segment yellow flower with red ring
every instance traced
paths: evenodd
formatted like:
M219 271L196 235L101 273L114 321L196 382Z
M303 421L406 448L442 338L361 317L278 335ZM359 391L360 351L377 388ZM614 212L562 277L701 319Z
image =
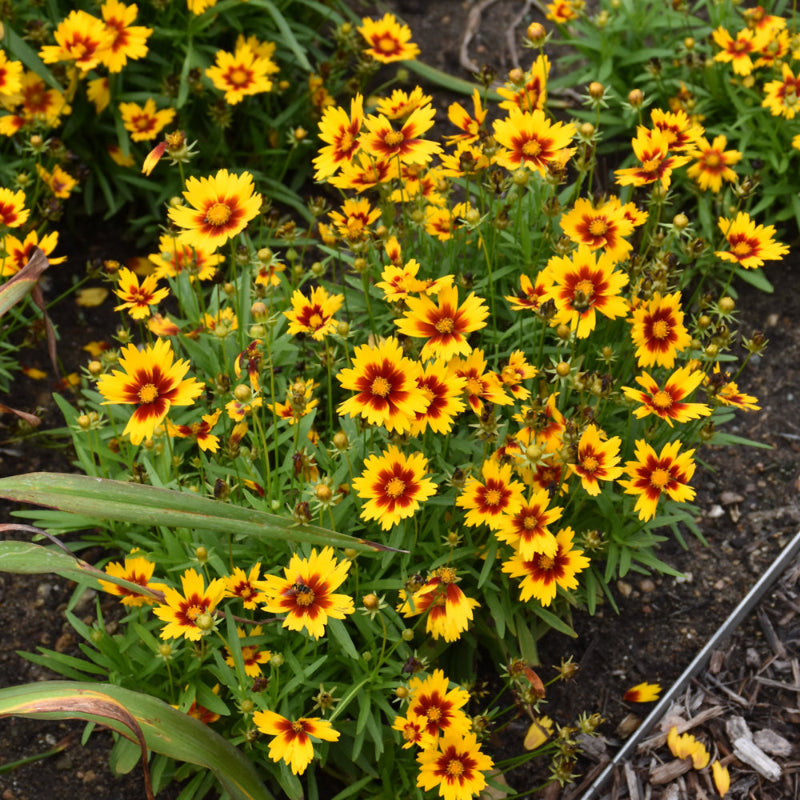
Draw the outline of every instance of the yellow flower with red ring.
M344 296L340 294L330 296L323 286L312 289L308 298L299 290L295 290L291 299L292 311L283 311L284 316L289 320L289 333L293 335L304 334L310 335L315 341L320 341L326 336L335 331L337 322L332 317L339 309L344 301Z
M151 310L150 305L156 305L169 296L169 288L157 288L158 278L153 274L147 275L140 284L137 274L126 267L121 267L118 273L118 281L113 293L124 302L116 306L113 310L126 310L132 319L140 320L150 316Z
M101 7L101 13L105 27L110 37L108 47L101 52L101 60L111 73L119 73L127 63L128 59L134 60L144 58L148 53L147 40L153 32L151 28L132 25L136 18L139 8L134 4L127 6L117 0L106 0Z
M155 564L142 556L136 556L132 554L124 559L124 564L117 562L111 562L105 565L104 572L108 575L126 580L147 589L164 589L160 584L149 584L155 570ZM157 602L156 598L149 594L141 593L114 583L100 579L99 582L103 590L111 594L121 597L122 604L128 606L141 606L147 604L151 605Z
M359 149L359 138L364 119L363 106L363 96L357 93L350 103L350 113L337 106L330 106L326 108L319 123L319 137L325 144L313 160L315 168L315 180L320 181L325 180L340 170L343 165L351 162Z
M615 262L624 261L633 246L623 237L630 235L634 229L633 222L628 219L619 201L606 203L600 206L593 205L591 201L585 198L579 198L571 210L562 216L560 223L563 233L576 243L585 245L592 250L603 249Z
M617 466L621 460L619 454L621 440L618 436L607 440L604 433L595 424L589 424L582 434L578 444L576 459L575 463L570 465L572 471L580 477L582 486L587 493L593 496L598 495L601 490L599 480L614 480L622 474L622 468Z
M431 105L426 105L414 110L398 130L394 129L390 120L384 115L371 115L366 117L365 122L366 131L359 136L359 145L375 159L393 161L399 159L401 164L424 164L431 160L432 156L441 152L441 146L436 142L419 138L433 126L435 111Z
M726 251L715 251L715 255L721 259L737 263L744 269L760 267L767 260L782 260L790 248L774 240L775 226L757 225L746 212L739 212L734 219L720 217L718 225L730 249Z
M408 682L411 693L407 714L407 720L418 720L423 723L425 732L433 737L451 733L462 735L469 731L471 724L470 718L461 710L469 700L469 692L459 687L449 688L449 682L442 669L436 669L433 674L424 679L415 676Z
M217 51L214 64L205 70L205 75L209 78L216 89L224 92L225 102L229 105L238 104L247 96L270 92L273 84L268 76L277 71L277 67L270 59L259 57L247 43L240 43L233 53L222 50Z
M671 369L674 365L677 357L677 353L687 348L691 343L691 338L684 324L684 313L681 309L681 297L679 291L662 297L660 293L655 293L651 300L634 309L631 333L632 341L637 346L636 353L638 367L662 366Z
M9 228L19 227L27 221L30 211L25 208L26 195L21 189L15 192L4 187L0 187L0 226L11 227Z
M368 18L362 18L362 25L357 29L369 46L363 51L374 59L385 64L403 60L414 60L420 52L417 45L410 41L412 33L409 27L398 22L394 15L387 13L379 21Z
M531 560L537 553L553 558L559 549L555 536L549 528L562 517L563 508L557 506L549 507L551 494L546 490L542 489L533 493L515 513L504 515L495 533L498 540L508 543L526 560Z
M512 479L512 464L500 464L490 458L484 462L481 471L483 482L471 475L467 480L461 493L456 501L456 505L467 510L465 522L469 527L484 524L495 530L501 529L503 516L516 514L524 503L523 493L524 485Z
M670 185L672 171L688 162L690 157L684 155L678 156L669 153L671 134L664 130L658 128L651 130L640 126L631 145L640 164L634 167L615 170L616 182L620 185L644 186L658 182L666 191Z
M634 379L643 388L622 387L623 394L628 398L641 404L634 412L634 416L640 419L652 414L657 416L671 426L676 422L682 423L708 415L712 412L707 405L700 403L689 403L684 401L705 379L705 372L694 369L690 364L677 370L668 377L662 388L650 374L645 371Z
M60 22L53 33L57 44L43 46L38 53L44 63L71 62L85 74L104 60L106 51L112 46L115 37L101 20L82 10L72 10L67 17Z
M318 718L301 718L291 720L271 711L254 711L253 721L259 731L274 737L269 746L269 756L275 763L283 761L290 766L293 774L303 774L314 757L314 750L312 738L332 742L339 740L340 733L334 729L329 721Z
M58 242L58 231L52 231L39 239L37 231L32 229L22 241L10 234L4 238L2 246L3 255L0 259L0 277L6 277L15 274L25 266L30 259L34 249L38 247L48 258L50 265L60 264L67 260L65 256L52 258L51 254Z
M510 110L508 118L494 121L494 138L504 148L497 156L497 162L511 172L521 167L526 167L544 176L550 163L554 161L564 163L574 152L574 148L568 147L576 133L576 128L572 123L550 122L543 111L539 109L528 112L513 106Z
M181 577L182 593L172 587L157 585L164 593L165 602L154 609L155 616L168 624L159 632L162 639L185 637L191 641L198 641L214 627L213 613L224 595L224 583L222 579L214 579L205 587L203 576L190 568Z
M731 169L731 165L738 163L742 157L742 153L735 150L725 150L728 141L724 135L714 137L713 143L709 143L705 137L701 137L694 143L697 149L693 156L696 160L687 170L687 175L697 183L701 190L710 190L714 193L720 193L722 186L722 181L734 182L738 179L735 171Z
M482 752L474 733L466 733L462 735L446 734L438 743L437 748L424 749L416 755L420 768L417 780L417 786L427 791L438 787L439 796L446 800L468 800L483 791L487 785L485 774L495 766L491 758Z
M415 413L410 432L412 436L420 436L428 427L436 433L445 434L449 433L453 426L455 416L464 411L466 406L461 397L466 385L466 378L451 374L443 361L429 361L422 373L417 375L416 382L429 403L424 411Z
M132 141L148 141L153 139L168 125L173 121L176 113L175 109L170 108L157 110L154 98L148 98L143 107L134 102L124 102L119 104L119 110L125 129L130 132Z

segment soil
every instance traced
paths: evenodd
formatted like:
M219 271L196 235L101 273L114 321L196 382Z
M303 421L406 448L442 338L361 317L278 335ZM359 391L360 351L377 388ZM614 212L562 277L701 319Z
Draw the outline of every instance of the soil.
M553 674L550 667L571 656L581 669L573 680L550 688L545 711L566 725L583 712L598 712L606 719L600 729L610 756L624 738L620 725L630 713L643 718L648 711L621 701L625 689L644 680L670 686L800 526L798 495L800 467L800 421L793 411L800 394L800 293L783 290L769 296L744 285L737 286L740 329L745 337L761 329L771 342L763 357L754 357L739 378L740 389L761 399L762 411L739 415L725 430L766 445L768 449L704 447L699 454L706 466L696 472L698 523L707 545L686 532L685 546L671 538L664 542L660 556L683 575L679 578L630 574L616 586L620 614L606 605L592 617L578 612L573 620L578 639L549 635L541 644L539 673L547 681ZM0 800L84 800L139 800L144 794L140 768L119 778L108 767L109 734L99 731L81 746L82 723L37 721L0 718L0 766L64 745L62 752L0 775ZM72 589L49 576L24 577L0 573L0 687L53 677L16 653L44 646L79 655L74 635L62 616ZM404 0L392 6L408 22L428 64L467 78L460 64L459 47L468 19L469 4L458 0ZM17 423L7 415L0 417L0 475L70 468L65 450L41 447L42 439L20 438ZM467 52L475 60L490 60L501 75L513 65L513 51L505 43L505 33L521 4L501 1L483 14ZM84 363L81 348L88 340L107 338L117 322L107 313L88 311L76 318L72 304L57 316L64 369L69 372ZM48 385L22 378L14 386L12 405L42 415L42 430L53 430L62 424ZM747 657L767 659L765 626L750 620L740 628L727 651L728 664ZM127 245L94 239L70 243L77 270L89 258L126 258ZM522 720L492 742L496 760L519 753L527 725ZM785 719L786 694L767 686L759 696L761 719ZM541 781L541 769L527 767L508 774L507 781L514 791L530 793ZM785 287L793 266L786 262L766 269L772 284ZM44 346L26 352L26 365L48 370ZM796 624L789 617L787 632L788 659L799 657ZM751 783L752 797L777 798L795 796ZM779 731L797 749L800 741L795 728L783 724ZM374 4L353 1L352 6L365 15L375 12ZM159 797L176 798L180 789L169 786ZM775 595L761 606L774 617ZM53 298L59 291L58 277L47 293ZM591 770L592 760L580 761L578 770ZM22 538L14 531L0 536ZM550 789L548 799L560 796Z

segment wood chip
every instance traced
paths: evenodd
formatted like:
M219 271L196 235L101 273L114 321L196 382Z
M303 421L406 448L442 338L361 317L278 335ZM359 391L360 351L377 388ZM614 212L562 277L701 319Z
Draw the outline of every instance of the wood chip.
M624 766L625 777L628 790L630 796L630 800L641 800L637 778L632 766L631 766L630 762L626 762Z
M725 655L724 651L718 650L714 650L712 653L708 669L714 675L718 675L723 667L725 659Z
M743 717L736 715L732 715L725 723L726 732L728 737L731 742L743 738L748 740L752 740L752 734L747 723Z
M743 762L754 768L761 776L770 781L775 781L779 780L782 774L781 767L765 753L751 740L744 737L736 739L733 743L733 750L738 759Z
M771 729L764 729L755 733L753 740L756 745L766 753L772 756L783 757L788 757L792 752L792 744L786 739Z
M787 658L787 653L785 647L778 637L767 612L760 608L757 611L757 617L767 640L772 650L778 658Z
M675 759L659 766L652 770L649 777L649 782L654 785L658 785L670 783L680 776L689 771L692 767L692 762L690 758L684 759Z

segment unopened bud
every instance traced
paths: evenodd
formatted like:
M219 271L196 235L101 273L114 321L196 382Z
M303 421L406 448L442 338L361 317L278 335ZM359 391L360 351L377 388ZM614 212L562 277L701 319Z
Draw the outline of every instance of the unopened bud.
M588 91L589 96L594 100L598 101L603 98L605 92L605 88L603 84L597 81L594 81L589 84Z

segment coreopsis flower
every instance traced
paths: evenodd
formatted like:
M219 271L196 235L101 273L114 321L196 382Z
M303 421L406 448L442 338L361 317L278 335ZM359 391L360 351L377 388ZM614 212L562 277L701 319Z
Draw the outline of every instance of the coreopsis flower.
M121 267L118 273L118 281L113 293L124 302L115 306L114 310L126 310L132 319L137 320L145 319L151 312L151 306L156 305L165 299L169 294L169 288L157 288L158 278L153 274L147 275L140 284L137 274L126 267Z
M522 83L507 82L505 86L497 88L497 93L505 99L499 103L499 108L509 111L514 107L524 112L531 112L538 109L543 110L547 100L547 84L550 68L550 62L547 56L540 54L534 61L529 71L525 73Z
M20 92L22 87L23 64L19 61L12 61L7 58L5 51L0 50L0 97L12 97Z
M712 32L712 38L721 51L714 56L715 61L731 63L735 74L745 76L751 73L754 65L751 56L756 54L767 45L771 37L769 29L761 30L741 29L734 39L727 30L720 26Z
M344 191L355 191L360 193L392 180L392 163L386 159L376 159L362 152L358 152L351 161L342 161L339 173L328 178L327 182L335 187Z
M712 765L712 775L715 787L720 797L721 798L725 796L729 790L730 786L730 775L727 767L723 767L721 763L715 760Z
M436 738L427 732L426 721L416 717L411 719L401 716L396 716L392 725L392 729L401 732L404 741L402 747L406 749L416 746L426 749L430 747L435 747L436 743Z
M414 60L420 52L417 45L410 41L412 33L409 27L398 22L394 15L387 13L379 21L368 18L362 18L362 26L357 29L369 46L363 51L374 59L385 64L403 60Z
M581 244L571 257L552 256L542 276L546 299L552 299L556 307L556 313L553 319L554 323L568 324L578 338L585 338L596 328L597 311L610 319L626 316L629 306L619 292L628 284L628 275L614 270L615 260L606 253L601 253L598 258L588 246Z
M183 379L190 366L188 361L173 362L174 354L169 340L160 339L140 350L132 343L122 349L119 364L123 368L100 376L97 387L104 399L102 404L127 404L137 406L122 433L130 436L131 444L138 445L145 439L151 438L156 428L164 419L173 405L178 406L191 405L203 391L203 384L193 378Z
M315 341L320 341L336 330L336 322L332 317L339 309L344 301L344 296L340 294L330 295L322 286L311 289L311 293L308 298L299 290L295 290L291 298L292 310L283 312L289 321L289 333L293 335L304 334L310 335Z
M287 391L287 399L285 403L267 404L268 409L275 413L278 418L288 421L292 426L317 407L319 402L318 398L312 399L312 393L319 385L312 379L306 380L296 379Z
M782 116L788 119L793 119L800 108L800 74L796 78L788 64L784 62L782 66L782 75L781 79L768 82L764 86L765 96L761 105L769 110L773 116Z
M467 408L461 398L466 385L466 378L452 374L445 363L437 360L429 362L416 378L418 386L428 401L428 404L424 411L415 413L409 433L415 437L419 436L429 428L438 434L448 434L452 428L455 417Z
M340 414L348 414L352 417L361 416L371 424L385 426L387 431L408 432L417 413L424 412L428 403L427 397L419 387L416 378L422 371L421 365L404 356L401 345L393 337L381 341L377 346L361 345L354 349L353 366L340 371L337 377L343 388L355 391L356 395L340 404L338 410Z
M715 251L715 255L721 259L737 263L744 269L760 267L767 260L780 260L789 252L789 248L774 240L775 226L757 225L746 212L739 212L733 220L720 217L718 225L730 249L726 251Z
M290 720L272 711L256 711L253 715L253 721L259 731L274 737L269 746L269 756L275 763L283 761L290 766L293 774L303 774L314 757L312 738L332 742L339 740L340 733L334 729L329 721L319 718L301 718Z
M638 367L662 366L668 368L673 368L678 353L690 345L691 338L684 324L684 313L681 309L681 299L679 291L663 296L656 292L651 300L634 309L631 333L632 341L637 346L636 353Z
M147 324L148 330L156 336L160 337L177 336L180 332L180 327L167 317L157 313L148 318Z
M58 239L58 231L51 231L40 239L36 230L31 230L22 241L10 234L3 239L0 260L0 277L8 277L15 274L27 264L36 248L41 249L51 265L59 264L66 261L66 256L52 257L51 254L57 245Z
M159 632L162 639L186 637L189 641L199 641L203 635L213 628L213 614L224 594L224 583L222 579L215 579L205 586L203 577L192 568L181 575L182 593L175 589L167 586L162 587L164 594L164 603L157 606L154 610L154 615L168 624Z
M154 274L158 279L167 278L174 278L184 271L188 273L190 280L211 280L216 273L216 268L223 260L223 256L205 248L190 244L178 237L165 234L159 238L159 252L147 255L149 259L155 266Z
M550 493L545 490L539 490L523 503L515 513L503 516L495 533L498 540L508 543L526 560L531 560L535 554L539 553L549 557L554 557L558 548L555 536L550 530L550 526L560 518L564 509L556 506L550 508Z
M641 165L633 167L615 170L616 184L623 185L643 186L659 182L664 191L669 189L672 171L688 162L691 157L683 155L670 155L669 150L670 135L661 129L649 129L639 126L637 135L632 141L632 148Z
M418 720L424 723L426 733L436 738L441 734L453 733L460 735L468 732L471 724L469 717L461 710L469 701L469 692L458 687L449 690L449 682L442 669L436 669L433 674L424 679L413 677L409 682L410 698L406 717L410 720Z
M728 371L721 373L719 364L715 364L712 375L705 380L707 384L710 395L722 404L748 411L761 410L756 397L741 392L736 382L730 379Z
M512 480L512 464L502 465L491 459L484 462L481 471L483 482L471 475L466 481L462 491L456 501L456 506L467 509L465 524L471 526L486 524L495 531L501 529L503 516L517 514L524 502L523 492L524 486L517 481Z
M258 561L247 573L241 567L234 567L232 573L228 576L223 577L225 588L225 597L234 597L241 600L245 609L253 610L266 599L264 594L256 585L259 579L262 564Z
M166 423L168 436L179 438L193 438L202 451L216 453L219 448L219 437L213 434L212 431L222 413L220 408L211 414L201 416L201 421L186 425L176 425L167 418Z
M701 190L710 190L714 193L720 193L722 186L722 181L732 182L736 181L737 176L731 165L738 163L742 157L741 151L733 150L725 150L728 141L724 135L714 137L713 143L709 143L705 137L700 137L695 143L697 150L693 155L696 160L687 170L687 175L698 184Z
M538 374L538 369L527 362L524 351L515 349L510 355L500 373L501 382L516 399L526 400L530 395L530 390L522 386L522 381L531 379Z
M546 300L546 289L540 273L536 278L535 284L526 274L520 274L520 292L516 295L504 296L514 311L519 311L528 310L536 312Z
M111 73L120 72L129 59L134 60L144 58L148 51L147 40L152 33L152 29L145 27L132 25L136 18L139 8L134 4L127 6L117 0L106 0L100 8L104 24L109 35L109 46L101 52L101 60Z
M447 202L445 195L438 190L445 181L444 171L438 167L431 168L416 164L394 164L395 178L399 184L399 188L394 189L389 197L393 203L418 203L422 201L435 206L444 207Z
M186 0L189 11L195 15L200 15L210 8L214 7L218 0Z
M168 125L173 121L176 113L172 108L157 110L154 98L147 98L143 107L134 102L119 103L119 110L125 129L130 132L132 141L148 141L153 139Z
M435 302L426 295L406 298L407 310L402 318L394 321L400 332L409 337L426 339L419 356L424 360L439 358L448 362L454 355L468 355L472 349L467 340L469 334L486 326L489 310L484 300L472 292L459 306L457 286L450 284L441 286Z
M238 329L238 318L233 308L229 306L217 310L215 313L204 312L202 319L203 328L208 332L213 333L218 337L223 338Z
M504 148L496 156L497 163L512 172L521 167L526 167L544 176L547 172L548 164L554 161L563 162L574 153L574 148L568 147L576 133L575 124L558 122L551 123L541 109L535 109L530 112L520 110L515 107L510 110L508 118L494 121L494 138Z
M476 348L464 359L456 357L451 360L448 365L449 373L466 380L464 391L470 406L476 414L480 414L487 402L496 405L511 405L515 401L505 391L498 375L491 371L487 371L487 362L483 350Z
M441 241L447 241L451 239L455 230L457 229L457 218L451 210L431 205L425 207L424 229L427 233Z
M605 433L593 424L589 424L582 434L578 444L575 463L571 465L572 470L580 477L582 486L587 493L593 496L598 495L601 491L599 480L614 480L622 474L622 468L617 466L620 461L619 451L621 442L620 437L605 438Z
M416 109L432 103L432 96L424 94L421 87L415 86L410 93L400 89L394 89L389 97L378 98L375 107L376 111L392 120L402 119L408 116Z
M480 92L476 87L472 94L473 110L472 115L459 103L452 103L448 109L448 120L462 132L446 137L446 141L450 144L461 141L468 142L478 141L488 111L482 107Z
M214 176L205 178L188 178L183 195L188 205L169 208L169 219L179 227L185 229L180 240L186 244L211 253L231 238L242 232L250 221L255 218L261 208L262 196L254 191L253 178L247 171L238 176L222 168Z
M110 32L101 20L82 10L73 10L56 28L54 35L57 44L43 46L38 53L44 63L72 62L83 74L99 65L114 40L114 34Z
M319 554L313 548L309 558L300 558L297 554L293 555L288 566L284 570L284 576L266 575L264 580L255 582L256 588L263 592L266 598L264 608L269 612L286 615L282 627L299 632L305 628L313 638L318 639L325 635L325 627L329 619L344 619L346 615L354 613L353 601L348 595L333 593L346 579L351 562L347 560L337 561L332 547L325 547Z
M702 137L704 131L701 125L692 122L688 114L682 108L675 111L665 111L661 109L655 108L651 111L651 121L654 129L660 130L666 134L669 151L677 153L692 153L698 140Z
M218 50L215 57L215 63L205 70L205 75L209 78L216 89L224 92L225 102L229 105L238 104L247 96L270 92L273 84L269 76L278 69L271 60L259 57L247 44L237 45L234 53Z
M398 130L394 129L390 120L385 115L368 115L364 122L366 131L359 136L359 144L367 153L376 159L391 160L399 159L400 163L411 164L425 164L436 154L441 152L441 146L436 142L419 138L433 126L435 112L431 104L415 109Z
M350 163L359 149L359 138L364 119L363 106L363 96L357 93L350 103L350 113L335 105L326 108L319 123L319 137L325 144L313 160L315 167L315 180L322 181L339 171L344 163Z
M573 0L554 0L554 2L546 4L547 13L546 18L558 24L562 25L578 18L579 13Z
M495 765L491 758L482 752L474 733L466 733L462 735L445 734L437 744L437 748L423 749L417 755L420 768L416 785L426 791L438 788L439 796L446 800L468 800L483 791L487 785L484 773L492 769Z
M646 372L635 378L641 389L630 387L622 387L623 394L628 398L641 404L634 412L634 416L640 419L652 414L657 416L672 427L674 421L681 423L709 415L712 409L702 403L691 403L683 401L705 380L705 373L688 365L677 370L667 378L662 389L654 378Z
M369 236L369 227L382 216L380 208L373 208L367 198L354 199L347 198L343 203L340 211L329 211L329 216L340 236L350 243L363 241Z
M412 292L416 293L425 292L430 289L432 282L416 278L421 264L413 258L404 264L390 264L385 266L381 276L383 280L375 285L383 291L385 300L391 303L405 300Z
M688 484L695 470L695 464L692 458L694 449L679 454L681 444L678 440L665 444L659 455L645 440L637 440L635 453L636 459L625 464L625 471L631 480L619 480L620 485L624 487L627 494L638 495L635 509L642 521L646 522L654 516L660 497L665 494L677 502L691 501L695 495L695 490Z
M661 692L661 686L656 683L651 683L643 682L627 690L623 696L623 700L627 702L645 703L654 701L658 699Z
M50 88L33 71L25 71L22 76L20 93L9 99L7 105L11 105L13 99L14 112L0 116L0 134L13 137L24 125L43 125L47 127L54 127L58 125L62 114L69 113L70 109L63 94L56 89Z
M702 769L707 766L710 760L710 755L703 744L690 734L686 733L678 735L677 726L672 726L667 737L667 744L674 757L680 759L691 758L693 767L698 770Z
M124 564L117 562L110 562L104 566L104 573L114 577L123 579L147 589L163 590L164 587L159 584L149 584L155 570L155 564L142 556L132 554L124 559ZM99 582L103 590L121 598L122 605L138 607L146 604L150 605L158 602L152 594L143 593L100 579Z
M96 113L99 115L109 106L111 97L109 81L108 76L89 80L86 85L86 93L88 100L94 104Z
M240 648L245 674L253 678L259 678L262 674L262 665L270 661L272 654L270 650L261 650L257 644L241 644ZM257 625L247 631L237 625L237 635L239 639L260 637L263 633L263 626ZM228 654L225 659L225 663L234 668L236 663L231 647L225 647Z
M478 601L467 597L457 585L458 579L456 571L448 566L433 570L424 585L409 598L403 589L400 594L401 603L397 611L407 618L426 613L426 631L435 639L443 638L447 643L458 640L473 618L473 609L479 606Z
M384 530L388 530L403 519L413 516L420 504L436 493L436 484L426 476L428 469L428 460L420 453L405 455L393 444L378 456L372 455L365 459L363 473L353 480L353 487L361 498L367 500L361 511L361 517L366 520L377 520Z
M47 170L38 163L36 166L38 176L55 197L62 199L68 198L73 190L78 184L77 180L58 165L54 166L52 172Z
M0 226L11 228L21 227L28 219L30 212L25 206L26 199L25 194L21 189L15 192L4 187L0 187Z
M615 263L626 259L632 247L624 237L629 236L634 231L634 225L627 217L619 201L606 203L600 206L594 206L587 198L579 198L571 210L561 217L560 225L564 234L577 244L583 244L592 250L603 249Z
M558 586L567 591L578 588L578 581L575 576L589 566L590 560L583 555L583 551L573 548L574 531L568 527L560 530L556 537L557 549L555 555L549 556L542 553L535 553L532 558L526 559L519 551L503 564L502 571L515 578L522 578L520 585L520 598L525 603L532 598L538 600L542 606L549 606L556 597Z

